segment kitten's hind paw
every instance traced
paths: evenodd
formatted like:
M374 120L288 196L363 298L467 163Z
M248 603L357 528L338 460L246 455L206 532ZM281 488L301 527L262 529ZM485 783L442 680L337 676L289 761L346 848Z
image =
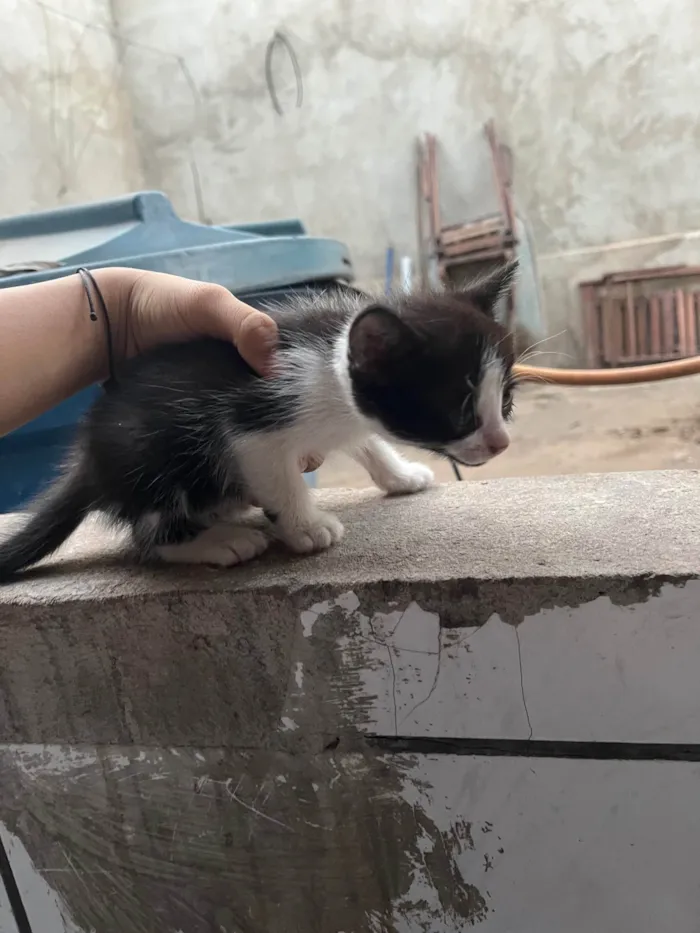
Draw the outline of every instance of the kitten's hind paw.
M251 560L263 553L270 543L266 534L260 530L252 527L219 524L202 532L195 539L178 544L164 545L155 549L155 553L162 560L170 563L187 564L202 564L220 567L231 567Z
M339 542L344 534L344 528L341 522L334 515L316 510L311 517L296 524L281 525L279 529L280 536L284 542L292 551L302 554L306 554L326 549Z
M410 495L424 490L434 483L435 478L432 470L423 464L415 462L406 462L400 472L393 473L382 478L381 488L389 495Z

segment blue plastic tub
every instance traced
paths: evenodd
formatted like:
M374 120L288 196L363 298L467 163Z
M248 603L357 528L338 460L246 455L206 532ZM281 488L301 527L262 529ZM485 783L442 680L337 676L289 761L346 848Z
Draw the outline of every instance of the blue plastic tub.
M0 220L0 267L52 263L52 268L0 277L0 289L74 274L81 267L125 266L172 273L225 286L252 305L260 305L266 298L301 288L350 283L354 276L346 246L333 240L309 237L302 223L296 219L241 225L209 226L181 221L166 196L157 192L144 192L113 200ZM74 436L75 426L100 389L92 386L0 440L0 513L20 510L52 479ZM306 480L315 486L313 473Z

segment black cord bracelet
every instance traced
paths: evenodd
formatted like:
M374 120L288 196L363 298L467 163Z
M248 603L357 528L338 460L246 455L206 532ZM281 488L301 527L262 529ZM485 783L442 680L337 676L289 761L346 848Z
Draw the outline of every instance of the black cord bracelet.
M77 270L80 276L88 301L90 312L90 321L98 321L93 292L97 296L104 321L107 345L109 377L107 381L103 383L103 388L108 389L116 384L115 366L112 333L110 320L104 297L92 273L84 267Z

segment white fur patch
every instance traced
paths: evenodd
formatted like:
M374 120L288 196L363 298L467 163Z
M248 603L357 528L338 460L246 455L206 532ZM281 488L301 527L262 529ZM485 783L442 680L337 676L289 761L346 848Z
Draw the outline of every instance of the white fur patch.
M327 345L315 345L287 350L280 354L277 375L270 383L271 390L284 393L286 384L292 397L303 397L303 403L292 423L274 431L233 435L231 441L237 467L242 473L254 501L276 517L276 532L293 551L305 553L326 548L340 540L343 534L342 524L334 517L320 512L299 472L299 461L311 452L323 458L333 451L354 448L370 434L370 426L354 404L350 387L347 360L347 332L337 340L330 358Z
M490 360L485 364L482 379L478 388L477 403L477 414L481 422L481 431L487 444L498 449L498 453L509 444L509 437L502 411L503 407L504 372L502 360L495 358Z
M249 561L263 553L269 545L269 540L265 533L252 527L226 525L222 524L205 530L193 540L179 544L158 546L155 550L156 555L165 562L183 564L206 564L215 566L228 567Z
M476 388L476 413L481 424L475 433L462 440L447 447L447 453L459 462L469 466L478 466L483 464L505 450L509 446L510 438L503 416L504 365L501 359L491 350L482 360L482 375L480 383Z
M419 492L427 488L434 482L434 474L427 466L404 459L392 446L379 436L375 436L368 439L364 445L354 453L354 457L367 471L377 487L391 495L407 495Z
M348 369L348 333L346 329L338 338L330 362L324 345L290 349L280 355L279 374L276 378L277 387L286 382L293 391L305 400L292 425L275 432L273 442L280 451L297 454L297 460L312 451L322 457L335 450L351 447L372 430L369 423L357 409L353 400Z

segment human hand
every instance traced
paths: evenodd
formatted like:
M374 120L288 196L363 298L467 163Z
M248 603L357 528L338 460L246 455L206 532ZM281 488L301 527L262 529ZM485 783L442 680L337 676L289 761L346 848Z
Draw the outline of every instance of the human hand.
M201 336L208 336L231 341L249 365L261 375L270 375L278 338L277 326L272 318L237 299L224 286L195 281L177 276L149 271L140 272L134 271L128 290L121 303L122 312L119 319L121 330L119 343L125 357L131 357L161 343L178 342Z

